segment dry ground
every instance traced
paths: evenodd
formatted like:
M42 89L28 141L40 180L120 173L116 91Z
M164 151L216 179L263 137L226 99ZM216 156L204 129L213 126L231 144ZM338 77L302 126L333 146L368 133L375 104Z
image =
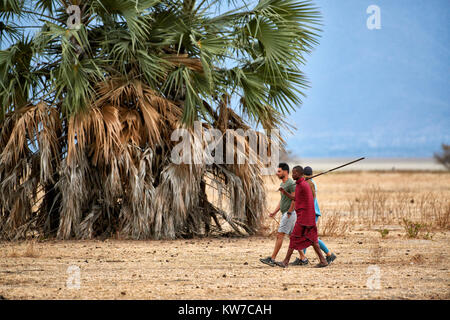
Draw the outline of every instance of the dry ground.
M257 260L270 254L273 248L274 238L267 236L244 238L218 238L166 241L136 241L114 240L19 242L0 242L0 296L9 299L381 299L450 299L450 260L448 248L450 236L448 228L432 227L431 232L432 238L421 235L414 239L407 238L404 229L394 218L380 226L389 230L389 234L383 239L374 224L354 223L351 211L345 212L347 204L362 194L365 188L375 185L390 195L400 191L417 200L410 203L423 209L425 205L418 200L425 194L439 199L441 207L450 203L450 173L363 173L331 174L317 179L319 190L319 201L323 206L324 224L328 210L341 210L346 219L339 222L350 226L343 235L321 237L337 255L337 259L329 268L293 267L285 269L263 265ZM68 269L73 264L80 268L80 289L67 289ZM275 181L269 188L269 207L274 207L278 198ZM376 267L380 272L380 289L369 289ZM307 253L313 263L318 262L311 248ZM288 243L287 238L278 258L283 257ZM419 211L411 220L423 218ZM395 203L385 207L390 211ZM413 212L410 208L404 212Z

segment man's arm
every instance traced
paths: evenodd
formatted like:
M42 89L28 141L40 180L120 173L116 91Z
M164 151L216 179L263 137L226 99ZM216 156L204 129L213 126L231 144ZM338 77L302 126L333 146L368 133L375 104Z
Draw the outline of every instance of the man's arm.
M288 213L290 213L294 211L295 205L295 200L294 200L292 202L291 200L291 204L289 208ZM292 192L291 195L294 196L294 199L295 199L295 192Z
M295 192L291 193L293 194L289 193L281 187L279 189L280 193L281 192L285 195L290 199L293 200L295 200Z
M313 196L314 200L316 197L316 192L314 184L309 180L307 180L308 183L311 189Z
M280 201L277 206L274 212L270 213L269 216L271 217L275 216L275 215L280 209L280 202L282 201Z

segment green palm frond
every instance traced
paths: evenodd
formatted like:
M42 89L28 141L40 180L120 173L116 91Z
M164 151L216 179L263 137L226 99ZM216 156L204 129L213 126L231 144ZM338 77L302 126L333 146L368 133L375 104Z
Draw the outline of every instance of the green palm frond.
M8 49L0 51L0 102L2 105L0 109L0 122L3 120L6 113L18 108L25 106L30 101L30 90L33 90L37 83L37 76L32 72L31 65L34 53L32 39L23 36L20 40Z
M23 7L25 0L0 0L0 18L4 18L8 19L12 17L12 15L16 14L17 15L21 14L21 10Z

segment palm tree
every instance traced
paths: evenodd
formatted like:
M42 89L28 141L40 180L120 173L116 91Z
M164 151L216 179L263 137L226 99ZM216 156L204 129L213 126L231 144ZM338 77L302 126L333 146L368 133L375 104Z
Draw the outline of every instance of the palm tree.
M177 127L192 131L199 120L203 129L216 128L221 130L259 128L270 130L287 126L284 117L301 104L301 96L309 85L299 67L316 44L320 14L310 1L264 0L252 4L240 1L188 0L182 1L136 0L0 0L0 215L0 239L18 239L33 235L63 239L118 235L133 239L187 237L207 235L214 231L220 232L227 222L236 233L253 234L259 229L265 205L265 197L260 164L173 164L170 155L176 143L170 136ZM216 205L207 197L206 190L213 181L219 182L228 198L227 210ZM194 152L201 152L201 146L193 145Z

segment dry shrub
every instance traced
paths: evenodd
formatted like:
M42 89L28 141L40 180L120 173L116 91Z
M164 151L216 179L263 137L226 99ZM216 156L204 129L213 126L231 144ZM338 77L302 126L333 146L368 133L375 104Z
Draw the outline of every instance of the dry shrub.
M280 218L275 218L278 220L276 220L272 218L265 218L263 222L256 235L268 237L272 237L276 235L278 231L279 222L278 219Z
M423 255L421 254L415 254L415 255L411 257L411 262L418 264L423 264L425 261L425 259Z
M381 263L387 251L387 248L383 247L378 243L378 245L373 247L369 250L370 263L375 264Z
M319 220L319 224L320 234L323 236L342 236L346 234L350 230L352 223L342 215L342 210L331 211L331 210L324 213Z
M29 241L23 256L26 257L37 257L41 254L39 252L35 247L35 241L33 240L34 241Z
M19 257L19 255L17 251L16 251L14 247L13 247L9 249L7 253L7 257L14 258Z
M40 252L35 246L35 240L31 240L33 241L28 241L27 240L25 249L21 252L16 251L15 247L11 247L8 253L7 252L7 257L11 258L28 257L34 258L40 256Z
M415 211L414 208L423 205L423 200L422 202L423 197L421 197L421 201L416 202L414 198L414 193L407 191L401 192L392 192L392 199L390 203L390 209L393 213L392 218L396 221L400 220L405 217L411 217L415 215Z
M447 199L443 193L431 193L431 192L419 197L415 214L409 216L414 217L418 217L418 218L422 224L427 225L428 229L432 230L441 229L446 230L450 229L450 199Z
M368 225L369 227L376 223L380 223L384 224L388 223L391 217L390 214L391 213L388 209L388 204L389 196L388 192L384 191L378 186L371 186L364 190L358 195L353 199L348 202L348 211L358 218L359 222Z
M427 224L418 222L411 221L405 218L404 217L400 224L403 226L407 237L410 238L417 238L422 237L423 239L430 240L432 239L433 235L431 232L432 227L431 224Z
M450 228L450 201L447 200L446 203L442 203L442 201L434 201L430 203L430 210L432 213L432 217L431 221L434 227L435 226L440 229L449 230Z
M373 186L368 188L365 192L363 199L365 201L370 213L371 213L370 219L373 223L382 222L388 222L390 217L387 211L387 203L389 195L388 192L384 191L378 186Z
M406 190L397 191L383 190L378 186L371 186L363 190L347 203L347 211L355 217L360 223L369 227L375 224L379 224L383 225L395 223L404 219L411 220L411 219L418 220L422 225L427 225L427 229L432 230L441 229L448 230L450 227L450 199L443 193L434 192L418 195Z

